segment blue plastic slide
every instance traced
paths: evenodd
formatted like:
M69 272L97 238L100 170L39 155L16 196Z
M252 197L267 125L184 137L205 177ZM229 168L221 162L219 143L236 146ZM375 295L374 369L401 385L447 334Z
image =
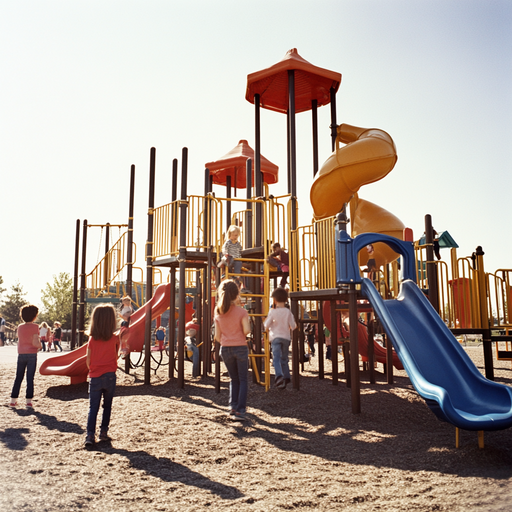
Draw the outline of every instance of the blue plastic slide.
M395 349L415 389L425 400L427 404L439 418L463 429L470 430L499 430L512 426L512 389L508 386L489 381L481 374L421 291L413 281L409 280L404 281L398 298L394 300L383 300L370 280L364 278L361 289L372 305Z

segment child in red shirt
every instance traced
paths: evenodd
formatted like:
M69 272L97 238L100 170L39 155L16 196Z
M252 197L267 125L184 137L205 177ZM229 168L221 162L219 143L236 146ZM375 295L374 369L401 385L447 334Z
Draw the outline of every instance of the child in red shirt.
M38 315L38 308L34 305L25 305L20 310L20 316L24 323L18 326L18 354L16 378L12 389L10 407L16 407L21 385L25 375L25 369L27 373L26 404L27 407L33 407L32 401L34 394L34 379L37 363L37 353L42 346L39 337L39 329L38 325L34 323Z
M115 332L117 328L116 311L112 304L102 304L95 307L92 315L87 353L87 362L90 380L89 387L90 405L87 426L87 434L85 442L86 447L93 445L95 441L96 422L102 396L103 396L103 413L99 438L101 442L110 440L108 433L112 407L112 403L116 385L116 376L119 347L119 337Z

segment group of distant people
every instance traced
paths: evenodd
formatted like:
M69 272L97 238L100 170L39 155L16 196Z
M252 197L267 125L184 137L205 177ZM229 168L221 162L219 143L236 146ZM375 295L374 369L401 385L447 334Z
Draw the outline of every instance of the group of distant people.
M63 351L61 343L62 337L62 324L57 321L54 324L54 329L52 330L46 322L42 322L39 328L39 334L43 352L50 352L52 347L56 353L58 348L61 353Z

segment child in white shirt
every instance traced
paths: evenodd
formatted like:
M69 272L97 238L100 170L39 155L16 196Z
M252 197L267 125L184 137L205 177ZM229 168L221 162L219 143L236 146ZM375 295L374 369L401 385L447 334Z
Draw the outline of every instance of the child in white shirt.
M288 292L283 288L279 287L274 290L272 297L274 300L274 306L270 311L264 323L264 327L269 333L271 342L273 359L273 364L275 372L275 385L280 389L285 389L290 380L289 357L289 347L291 339L291 331L297 327L294 317L290 310L285 306L288 299Z

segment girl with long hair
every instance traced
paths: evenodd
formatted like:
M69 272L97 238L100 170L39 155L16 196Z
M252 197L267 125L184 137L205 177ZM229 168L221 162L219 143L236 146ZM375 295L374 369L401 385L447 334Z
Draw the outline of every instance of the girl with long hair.
M112 304L99 304L93 311L90 327L90 337L87 352L87 363L90 378L89 389L90 403L87 426L87 433L85 443L86 447L95 444L96 422L102 396L103 398L103 413L99 437L100 441L109 441L108 432L116 383L117 362L119 349L119 337L115 332L117 328L117 317L116 310Z
M221 345L220 354L230 377L229 413L235 420L245 421L248 389L248 347L246 343L246 337L251 331L249 316L246 310L239 306L240 301L239 296L240 292L237 283L232 280L223 280L218 289L218 300L215 312L215 340Z

